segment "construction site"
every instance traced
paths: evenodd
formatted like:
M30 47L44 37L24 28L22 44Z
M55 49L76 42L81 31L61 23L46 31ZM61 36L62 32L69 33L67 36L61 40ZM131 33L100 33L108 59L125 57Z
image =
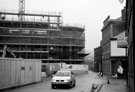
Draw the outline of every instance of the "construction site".
M0 13L0 56L2 57L11 58L32 59L38 59L42 61L42 65L44 65L44 63L56 63L77 64L82 64L85 62L84 57L87 55L84 50L85 46L85 27L83 26L69 25L64 25L62 19L61 13L51 13L45 12L47 13L42 12L38 13L33 13L29 11L25 11L25 0L20 0L19 3L19 11L1 10Z
M56 71L62 69L66 69L74 71L74 73L88 73L88 66L84 64L86 62L85 61L84 57L89 54L87 52L86 54L84 50L85 46L85 27L83 26L71 25L67 24L63 24L62 16L61 13L37 12L26 11L25 8L25 0L19 0L19 9L18 11L11 9L13 10L0 10L0 74L1 72L0 79L0 90L12 87L28 84L36 82L41 82L42 73L44 73L48 76L52 75L54 71Z

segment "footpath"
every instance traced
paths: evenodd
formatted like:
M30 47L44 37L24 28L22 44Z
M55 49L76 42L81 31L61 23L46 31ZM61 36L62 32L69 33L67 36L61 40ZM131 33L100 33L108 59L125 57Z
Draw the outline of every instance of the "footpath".
M119 79L106 76L101 77L97 76L95 79L95 84L98 84L97 88L92 92L128 92L126 81L126 79Z

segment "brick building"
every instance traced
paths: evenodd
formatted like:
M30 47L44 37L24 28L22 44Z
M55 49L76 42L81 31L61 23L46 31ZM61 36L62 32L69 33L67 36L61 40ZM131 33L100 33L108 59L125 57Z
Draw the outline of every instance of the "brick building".
M101 28L102 35L102 39L101 43L102 49L102 65L103 73L109 75L115 75L116 73L117 68L120 64L123 68L125 68L126 62L126 53L125 55L126 52L124 47L123 50L122 51L119 49L121 49L123 48L119 48L117 46L117 36L124 31L124 23L123 23L121 18L114 19L110 19L110 16L108 16L103 23L104 25L102 29ZM118 50L120 51L119 53Z
M134 60L135 62L134 58L134 54L133 45L134 47L133 43L134 39L133 41L134 36L133 27L133 0L126 0L126 9L125 7L126 11L124 19L125 18L124 22L125 20L126 27L126 31L128 38L128 53L129 51L128 56L128 82L129 92L134 92Z
M94 70L97 72L102 72L102 47L100 46L96 48L94 48Z

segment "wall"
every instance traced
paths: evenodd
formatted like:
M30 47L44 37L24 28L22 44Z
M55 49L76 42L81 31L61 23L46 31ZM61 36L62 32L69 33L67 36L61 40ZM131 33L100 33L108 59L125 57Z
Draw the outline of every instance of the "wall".
M101 67L102 59L102 47L100 46L96 48L94 48L94 64L95 62L94 66L94 70L97 72L101 72L101 69L102 65Z
M88 70L88 65L84 65L80 64L82 65L78 64L73 64L59 63L45 63L46 67L46 73L49 77L50 76L53 74L55 73L53 72L63 69L74 71L72 72L76 75L81 74L87 74L89 69Z
M103 70L103 74L107 75L111 75L111 64L110 60L107 60L102 63L103 68L102 66Z
M82 65L74 64L65 64L67 65L63 68L65 69L73 71L74 74L76 75L83 74L87 74L88 72L88 65L84 65L80 64Z
M134 36L133 27L133 9L134 11L133 6L133 0L128 0L127 3L126 7L127 7L128 14L126 15L127 21L127 32L130 32L128 33L128 37L129 41L128 39L129 49L128 48L129 51L128 56L129 54L128 59L128 63L129 61L128 66L129 70L128 75L128 85L130 90L128 91L133 92L135 92L134 84L135 86L134 81L134 61L135 63L134 56L134 49L133 51L134 47L134 44L133 46L134 42L134 38L133 40ZM129 31L128 29L129 27Z
M17 86L33 83L42 81L41 80L41 61L37 60L20 59L11 58L0 58L0 90L3 89L4 89Z
M118 48L117 45L117 40L115 41L111 41L111 56L126 56L126 49L124 48Z

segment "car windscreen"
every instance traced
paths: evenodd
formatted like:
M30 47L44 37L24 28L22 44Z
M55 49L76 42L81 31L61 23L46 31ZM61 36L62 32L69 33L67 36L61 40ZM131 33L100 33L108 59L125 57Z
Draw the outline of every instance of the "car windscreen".
M71 73L69 72L58 72L54 75L57 76L71 76Z

